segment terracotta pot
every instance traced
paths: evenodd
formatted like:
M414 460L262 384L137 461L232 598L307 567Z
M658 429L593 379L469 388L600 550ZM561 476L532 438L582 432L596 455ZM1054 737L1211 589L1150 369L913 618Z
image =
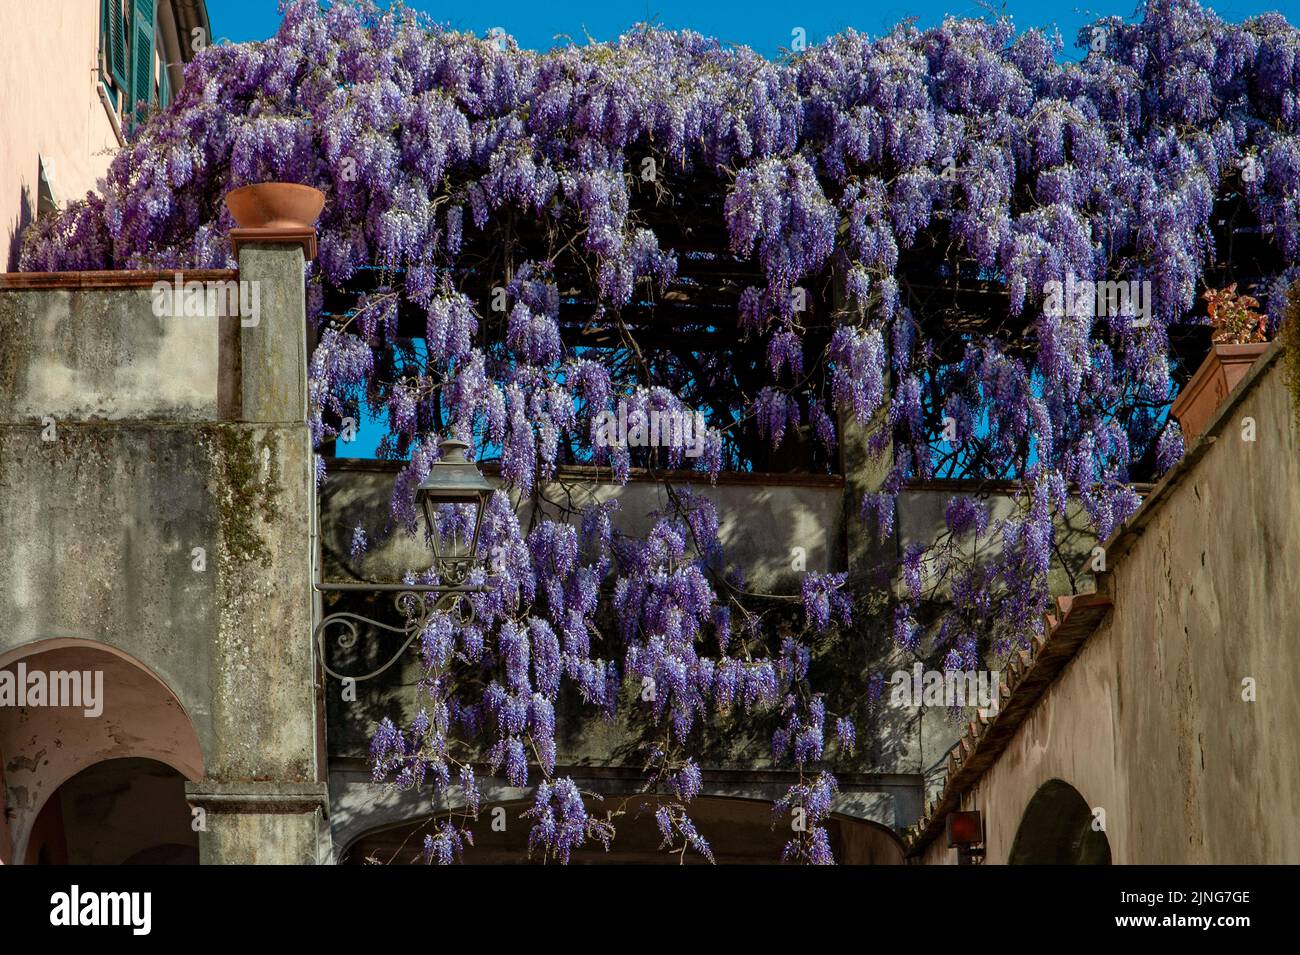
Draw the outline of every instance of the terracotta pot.
M1190 445L1195 438L1200 436L1221 403L1245 376L1253 364L1269 348L1269 342L1237 345L1215 345L1205 360L1180 393L1171 407L1171 413L1179 420L1185 444Z
M233 190L225 196L225 203L241 229L256 229L313 228L323 208L325 197L321 191L306 185L278 182L250 184Z

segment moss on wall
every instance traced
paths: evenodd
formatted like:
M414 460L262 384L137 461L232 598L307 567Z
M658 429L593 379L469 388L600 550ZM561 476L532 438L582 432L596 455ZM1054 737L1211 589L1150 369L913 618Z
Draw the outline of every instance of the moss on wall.
M274 432L266 432L259 437L250 428L228 425L205 429L212 464L223 556L242 563L256 561L269 567L271 553L259 529L259 524L273 521L278 515L278 499L283 490L279 482L279 449Z

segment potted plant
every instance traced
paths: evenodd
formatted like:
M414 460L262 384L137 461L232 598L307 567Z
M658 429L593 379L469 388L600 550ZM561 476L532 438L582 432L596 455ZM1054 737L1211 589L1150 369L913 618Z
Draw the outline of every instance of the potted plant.
M1269 346L1266 336L1266 317L1256 310L1260 303L1251 296L1238 294L1234 283L1223 289L1206 291L1203 296L1214 331L1212 350L1172 404L1171 413L1179 422L1185 442L1189 444L1203 432L1217 408Z

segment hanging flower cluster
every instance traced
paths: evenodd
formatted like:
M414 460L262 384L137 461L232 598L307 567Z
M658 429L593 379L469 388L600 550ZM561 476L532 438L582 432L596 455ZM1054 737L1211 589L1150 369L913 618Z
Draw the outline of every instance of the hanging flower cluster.
M569 778L556 778L556 697L566 686L609 716L625 691L644 699L662 740L648 760L664 841L712 854L686 812L700 785L691 749L712 720L763 710L775 724L773 759L798 766L801 780L777 806L809 823L785 850L791 860L830 862L828 749L852 753L857 731L810 685L808 637L850 620L845 579L808 574L803 586L806 630L774 641L719 568L718 518L705 498L678 493L643 539L613 534L610 504L588 509L580 523L542 519L525 531L514 512L568 459L606 465L623 481L638 458L597 423L612 414L680 421L708 410L698 448L673 446L654 462L719 473L726 429L749 429L776 448L805 428L828 449L848 421L869 429L868 449L889 456L884 485L862 502L863 519L887 537L905 480L955 473L1020 482L1020 508L995 521L979 502L956 497L945 514L951 535L997 535L991 561L906 550L892 628L901 647L918 646L927 579L949 579L948 609L933 630L950 666L975 666L984 651L1020 645L1040 629L1059 516L1077 499L1103 539L1137 506L1129 472L1147 447L1163 469L1182 453L1181 435L1164 417L1174 386L1170 329L1191 320L1215 246L1215 206L1231 200L1257 223L1264 275L1253 289L1275 327L1300 254L1300 33L1277 14L1229 24L1191 0L1149 0L1139 23L1108 18L1085 31L1085 59L1062 64L1051 38L1001 21L951 20L930 31L902 25L878 40L850 31L779 63L689 32L637 29L616 42L529 53L502 36L482 39L359 0L293 0L271 41L206 49L187 66L183 91L117 155L100 192L30 227L21 257L24 270L230 266L224 193L247 182L307 182L328 194L308 306L319 344L311 361L312 431L321 440L363 399L389 419L383 454L409 459L393 499L394 525L415 528L412 495L445 435L473 440L480 456L499 456L507 491L493 497L483 532L494 575L469 624L437 613L422 636L426 706L412 726L380 725L372 751L377 777L479 800L471 759L535 792L531 849L557 860L614 832ZM651 372L628 315L649 311L702 261L750 276L735 292L737 328L762 344L762 383L697 410ZM942 344L914 267L928 262L927 282L988 289L987 322ZM428 860L454 861L473 840L469 829L448 819L424 843ZM604 352L565 340L575 323L622 343ZM682 380L711 387L729 377L706 355ZM365 286L347 315L328 311L329 291ZM805 306L807 295L834 303L819 329ZM714 252L689 246L695 229L721 235ZM1121 307L1097 308L1105 282Z

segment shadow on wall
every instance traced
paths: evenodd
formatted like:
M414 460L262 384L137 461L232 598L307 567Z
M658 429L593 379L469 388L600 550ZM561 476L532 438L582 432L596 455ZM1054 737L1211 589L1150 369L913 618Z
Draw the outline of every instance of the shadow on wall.
M32 210L33 206L30 188L25 184L21 186L18 218L10 228L5 270L10 272L17 271L22 242L22 237L25 230L33 221Z
M1111 852L1105 832L1093 829L1094 816L1087 802L1075 788L1062 780L1053 779L1041 786L1030 800L1016 834L1008 860L1008 864L1111 865Z

